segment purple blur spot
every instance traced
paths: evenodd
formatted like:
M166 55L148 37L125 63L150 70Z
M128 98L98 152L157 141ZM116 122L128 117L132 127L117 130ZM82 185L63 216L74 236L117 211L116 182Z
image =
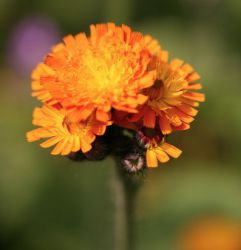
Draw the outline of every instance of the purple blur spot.
M52 46L59 42L60 38L59 30L55 23L49 19L45 17L39 16L32 16L26 18L18 23L17 25L10 35L8 43L7 58L9 64L14 70L23 75L29 75L36 65L43 60L44 56L49 52Z

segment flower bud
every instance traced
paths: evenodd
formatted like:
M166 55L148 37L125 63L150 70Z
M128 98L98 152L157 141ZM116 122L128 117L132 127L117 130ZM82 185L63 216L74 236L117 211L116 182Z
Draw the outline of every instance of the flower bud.
M134 152L126 155L121 161L121 165L124 169L125 170L130 173L136 173L142 170L145 166L145 161L143 155L142 155L139 153Z

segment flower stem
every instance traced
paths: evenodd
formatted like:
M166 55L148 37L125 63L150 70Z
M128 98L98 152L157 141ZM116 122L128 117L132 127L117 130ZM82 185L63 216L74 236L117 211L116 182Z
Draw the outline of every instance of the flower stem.
M114 230L115 236L115 250L134 250L134 245L135 241L134 234L134 210L135 200L136 194L140 185L140 181L139 181L133 176L129 176L117 166L114 173L113 184L113 192L115 207L115 232Z

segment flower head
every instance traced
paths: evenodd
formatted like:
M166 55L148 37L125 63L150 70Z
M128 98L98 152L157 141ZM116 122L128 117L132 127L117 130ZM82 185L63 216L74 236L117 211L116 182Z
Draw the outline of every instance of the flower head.
M195 92L192 90L198 90L202 87L200 83L195 83L200 77L189 64L184 64L180 59L174 59L168 64L168 54L164 52L161 52L158 57L154 57L150 67L152 68L156 68L157 74L157 78L151 87L143 90L143 94L149 97L148 101L140 107L139 112L131 116L128 120L130 122L136 122L146 127L152 128L159 127L163 134L169 134L174 130L184 130L190 128L190 123L194 120L194 116L199 112L194 108L199 106L199 103L205 100L204 94Z
M33 95L38 97L41 101L53 103L58 102L65 108L72 108L76 118L80 120L86 120L96 109L96 118L100 121L107 121L111 119L110 112L111 108L122 110L129 112L137 112L137 107L145 102L148 97L142 94L141 90L151 86L155 78L155 70L147 71L147 67L151 59L152 54L159 50L158 45L149 37L143 37L142 33L134 32L127 26L123 25L121 27L115 26L112 22L107 24L91 25L90 30L91 30L90 37L87 37L84 32L74 36L69 35L64 38L64 42L55 46L45 59L43 63L39 65L33 73Z
M71 117L65 109L58 107L57 108L45 105L41 108L35 108L33 115L33 124L40 127L27 133L27 140L30 142L35 141L41 139L48 139L40 144L41 147L46 148L56 145L52 151L51 154L55 155L59 154L63 155L67 155L72 152L76 152L80 150L85 153L91 149L91 144L95 139L96 135L103 135L105 131L107 124L102 123L96 120L94 116L91 117L85 121L76 122L71 120Z
M170 156L176 158L181 154L181 150L167 143L166 136L174 131L188 129L197 112L196 108L204 99L204 95L194 91L201 89L201 84L195 82L200 77L190 65L178 59L168 60L168 52L161 49L157 41L150 36L132 31L127 25L117 26L112 23L91 25L89 37L84 33L80 33L75 36L69 35L63 38L63 42L56 45L40 64L38 64L32 74L32 95L44 103L42 108L36 108L33 115L33 124L40 127L27 133L27 141L35 141L41 139L47 139L39 145L45 148L53 146L52 154L68 155L75 160L84 159L100 160L110 153L125 160L120 164L130 172L136 172L145 167L157 167L159 162L163 163L168 161ZM113 124L118 126L112 126L105 135L106 127ZM146 161L142 158L146 154Z

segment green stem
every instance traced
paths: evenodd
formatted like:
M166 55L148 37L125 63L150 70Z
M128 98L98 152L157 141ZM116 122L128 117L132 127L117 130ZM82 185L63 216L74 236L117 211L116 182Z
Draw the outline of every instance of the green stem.
M135 199L138 188L140 186L139 183L134 176L126 176L126 173L121 170L117 165L114 175L113 182L113 191L115 207L115 246L114 250L134 250L134 242L135 244L134 237L134 211Z

